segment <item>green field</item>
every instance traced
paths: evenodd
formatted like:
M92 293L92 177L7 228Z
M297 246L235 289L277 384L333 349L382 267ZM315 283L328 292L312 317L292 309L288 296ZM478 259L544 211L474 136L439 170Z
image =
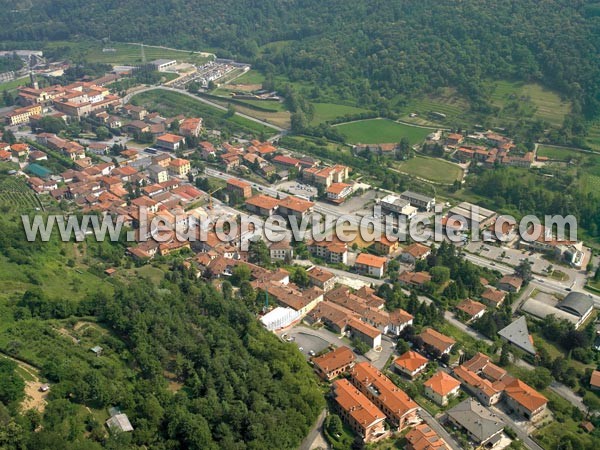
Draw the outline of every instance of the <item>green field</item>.
M457 180L462 179L463 171L459 166L440 159L418 156L400 163L395 166L398 171L434 182L446 184L450 184Z
M368 111L361 108L350 106L331 103L313 103L314 109L314 115L310 125L315 125L348 115L354 115L366 112Z
M597 122L590 127L588 131L588 135L586 138L586 142L589 147L594 150L600 151L600 122Z
M540 145L537 151L537 155L543 157L547 157L550 159L568 162L569 161L575 159L580 159L587 155L582 152L575 150L563 147L548 146Z
M41 207L40 201L36 195L27 185L22 179L14 177L3 177L0 183L0 209L8 208L8 211L28 212Z
M275 130L245 118L238 115L228 118L224 117L226 112L213 107L186 95L170 91L156 89L151 91L143 92L137 95L132 98L132 103L145 106L151 110L155 110L167 116L174 116L178 114L183 114L189 116L200 116L207 120L213 120L217 126L223 126L229 128L231 132L262 133L269 135L275 134Z
M496 81L488 84L491 91L490 100L496 106L503 108L500 117L511 120L515 120L520 117L530 117L536 119L541 119L547 121L553 125L561 125L566 114L571 111L571 106L570 102L562 100L558 94L545 88L538 84L528 84L521 82Z
M141 46L136 44L114 43L104 44L97 42L84 41L79 42L56 41L47 43L43 48L48 50L57 49L64 49L71 53L83 56L87 61L111 64L133 64L142 62ZM146 61L151 61L155 59L175 59L182 62L201 63L210 59L196 52L184 50L175 50L144 46L144 53ZM105 52L101 51L105 48L114 48L116 52Z
M249 71L232 81L232 84L261 84L265 79L263 74L255 70L249 70Z
M3 83L0 84L0 92L2 92L8 90L15 90L20 86L24 86L28 84L29 82L29 78L27 75L26 77L22 77L14 80Z
M345 137L348 143L357 144L359 143L366 144L397 143L403 138L407 138L412 145L422 142L425 138L433 130L398 123L388 119L371 119L346 123L334 126Z

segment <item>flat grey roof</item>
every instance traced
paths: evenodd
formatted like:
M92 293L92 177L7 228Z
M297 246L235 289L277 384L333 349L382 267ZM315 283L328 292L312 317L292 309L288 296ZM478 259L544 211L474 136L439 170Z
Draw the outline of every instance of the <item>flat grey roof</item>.
M510 324L498 332L499 335L518 347L527 352L534 355L536 350L530 338L525 316L521 316Z
M416 199L420 201L426 202L435 201L434 197L427 196L423 194L412 192L414 191L407 191L409 190L402 192L401 196L404 196Z
M478 206L467 202L463 202L450 209L449 212L451 214L462 216L470 220L472 215L475 220L479 222L483 221L495 215L496 212Z

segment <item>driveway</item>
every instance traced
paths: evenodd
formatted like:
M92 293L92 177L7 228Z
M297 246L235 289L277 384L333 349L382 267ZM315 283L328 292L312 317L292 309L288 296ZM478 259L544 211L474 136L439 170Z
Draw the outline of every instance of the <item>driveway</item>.
M322 433L322 429L324 421L327 415L327 411L325 408L318 417L316 422L311 429L308 434L304 439L298 449L299 450L311 450L319 448L328 449L330 448L324 437Z
M529 448L533 450L543 450L543 448L536 443L533 439L531 439L527 432L521 428L521 426L508 415L503 411L499 408L495 406L491 406L489 409L494 413L500 417L503 421L515 431L519 439Z

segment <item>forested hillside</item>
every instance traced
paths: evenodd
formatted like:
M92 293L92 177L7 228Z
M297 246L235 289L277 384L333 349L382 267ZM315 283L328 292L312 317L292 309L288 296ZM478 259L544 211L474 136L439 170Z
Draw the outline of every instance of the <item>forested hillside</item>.
M0 448L25 450L52 449L203 449L296 449L325 404L310 368L297 350L263 329L241 299L232 297L231 289L222 293L200 280L177 259L143 268L161 276L154 279L120 279L103 277L101 268L108 264L134 275L119 243L84 244L63 243L53 240L47 244L26 243L17 217L4 210L0 222L3 232L0 236L0 281L4 289L0 294ZM31 411L20 415L20 404L24 398L22 373L6 356L30 363L51 386L44 414ZM110 406L117 406L130 417L134 432L108 436L103 425ZM69 280L73 271L102 282L103 289L90 289L89 285L73 286ZM56 294L46 279L54 269L63 283L61 294ZM89 350L98 344L104 349L99 358Z
M253 62L270 74L285 74L289 79L318 82L322 87L334 87L339 97L357 99L363 105L394 109L410 96L444 86L456 87L483 113L490 108L482 78L517 79L541 82L573 100L573 113L597 117L600 107L600 2L584 0L428 0L325 0L199 0L184 2L177 0L90 1L86 0L40 0L30 9L16 10L13 2L2 0L0 6L5 13L0 16L0 41L37 41L71 39L77 35L176 46L195 50L209 48Z

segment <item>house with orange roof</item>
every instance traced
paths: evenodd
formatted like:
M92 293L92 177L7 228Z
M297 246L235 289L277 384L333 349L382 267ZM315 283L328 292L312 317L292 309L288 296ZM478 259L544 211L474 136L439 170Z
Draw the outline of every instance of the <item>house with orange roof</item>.
M281 155L277 155L271 160L274 164L289 168L299 168L300 166L300 160L297 159L292 157Z
M230 178L227 182L227 190L232 194L241 198L246 199L252 197L252 187L248 182L234 178Z
M184 136L189 136L198 137L202 130L203 120L200 118L187 118L179 125L179 132Z
M169 172L174 175L182 177L186 176L191 170L191 165L189 160L181 158L176 158L171 160L169 164Z
M431 328L425 328L419 335L423 341L427 350L431 352L431 351L438 352L440 356L449 353L456 342L455 340Z
M423 287L424 284L431 281L431 275L426 272L419 272L403 271L398 277L399 283L406 286Z
M286 240L282 240L277 242L273 242L269 247L270 257L274 260L287 261L291 261L293 257L293 248L290 242Z
M392 425L399 431L419 421L417 414L419 407L406 393L399 388L387 377L380 371L366 361L355 364L351 371L350 376L351 382L370 400L385 413Z
M398 239L392 240L388 239L385 235L381 235L372 245L374 250L380 255L389 255L395 252L399 248L400 244Z
M11 154L9 151L2 149L0 149L0 160L5 161L10 160L11 158Z
M337 407L337 412L345 423L366 443L375 442L389 437L389 432L385 427L385 414L361 392L346 379L335 380L332 386L333 397Z
M482 317L486 311L486 307L482 303L469 299L465 299L459 303L456 307L456 309L467 317L467 323L474 321Z
M505 275L498 282L498 288L508 292L518 293L523 285L523 279L515 276Z
M424 383L424 394L438 405L443 406L447 405L449 398L456 396L459 392L461 383L456 379L445 372L440 370Z
M412 428L405 436L406 441L406 450L450 450L450 448L447 444L428 424L424 422Z
M341 346L323 355L312 358L313 367L318 375L323 379L328 381L332 380L342 373L347 371L353 367L355 360L355 355L352 350L345 346Z
M487 304L492 307L498 308L504 301L507 295L504 291L488 286L485 290L481 295L482 300Z
M325 240L323 241L311 241L307 243L307 248L311 254L331 263L338 263L347 264L348 248L346 243L335 239L330 241Z
M263 194L259 194L252 197L248 198L245 202L246 209L251 212L263 216L270 216L274 214L277 209L279 204L279 200L269 196Z
M382 257L377 256L365 253L360 253L356 258L354 266L356 270L360 273L365 274L379 278L383 277L385 273L385 268L387 263L387 259Z
M313 267L307 271L309 278L310 284L317 287L321 288L324 292L328 292L335 286L336 276L332 273L324 269L317 267Z
M237 167L239 167L240 163L240 155L237 153L225 153L218 156L221 163L225 169L225 171L229 171Z
M464 137L462 134L456 133L450 133L446 138L446 142L445 140L446 145L451 146L455 146L460 144L464 141Z
M594 370L591 375L590 380L590 386L592 390L600 390L600 370Z
M431 253L431 249L428 247L420 243L413 243L405 248L400 256L402 260L410 264L414 264L417 260L421 260L427 258Z
M29 154L30 148L28 144L22 143L15 143L10 146L11 150L11 153L14 158L23 159L27 158Z
M156 213L158 209L158 203L150 198L146 196L142 196L132 200L131 203L134 206L140 208L147 208L149 212L154 213Z
M156 145L159 147L164 148L171 151L176 151L180 149L185 143L185 137L169 133L167 133L158 137L156 140Z
M294 217L299 220L301 220L305 217L312 213L314 203L291 195L279 201L278 206L278 210L281 215L285 217Z
M426 368L430 360L416 352L409 350L394 360L393 365L395 370L404 375L412 379Z
M453 374L462 384L467 391L478 399L480 403L486 406L490 406L499 402L501 398L503 385L496 385L491 381L482 377L464 365L454 368Z
M332 183L326 190L327 199L335 204L340 204L344 202L352 193L353 189L352 185L345 183Z
M519 414L529 421L534 422L539 419L546 409L548 401L547 398L525 383L518 379L515 379L505 387L504 393L505 400L510 410Z

